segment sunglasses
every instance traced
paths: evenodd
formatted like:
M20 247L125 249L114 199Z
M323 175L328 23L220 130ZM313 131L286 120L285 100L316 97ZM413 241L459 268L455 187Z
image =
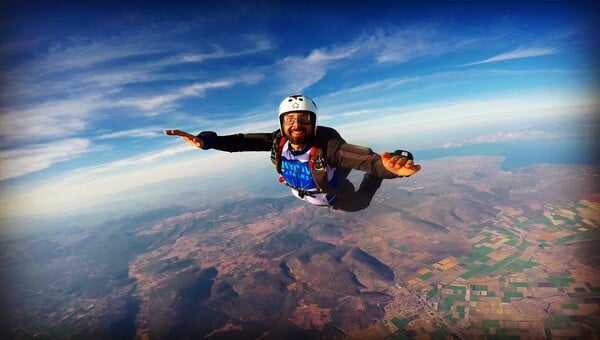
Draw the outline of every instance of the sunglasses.
M299 124L306 125L311 124L312 121L310 115L303 115L301 116L296 116L298 117L290 116L284 116L283 120L285 125L289 126L293 125L296 120Z

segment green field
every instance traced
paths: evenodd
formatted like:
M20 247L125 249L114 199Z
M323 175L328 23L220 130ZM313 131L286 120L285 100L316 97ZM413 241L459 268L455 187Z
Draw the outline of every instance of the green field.
M419 277L423 280L426 280L434 276L435 275L431 272L428 272L424 274Z
M524 295L520 292L508 290L504 290L503 293L502 302L509 303L511 298L522 298L523 296Z
M567 304L562 304L561 307L563 309L571 310L575 310L579 309L578 304L576 303L569 303Z
M471 269L465 273L461 275L462 278L467 279L474 277L486 276L490 275L508 265L514 261L517 260L520 255L521 254L515 253L506 257L506 258L491 266L485 265L481 265Z
M547 278L546 280L548 283L552 283L555 287L568 287L570 283L572 283L576 281L572 278L568 277L553 277L555 278L550 277L552 278Z
M390 321L399 329L403 329L410 321L411 320L407 319L394 318Z
M485 328L500 327L500 324L498 320L482 320L481 327Z

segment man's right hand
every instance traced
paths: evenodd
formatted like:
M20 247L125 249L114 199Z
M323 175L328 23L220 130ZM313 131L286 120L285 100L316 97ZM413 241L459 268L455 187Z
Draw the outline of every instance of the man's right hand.
M171 136L179 136L187 143L193 147L200 148L204 147L204 142L199 138L195 136L184 131L178 130L165 130L165 134Z

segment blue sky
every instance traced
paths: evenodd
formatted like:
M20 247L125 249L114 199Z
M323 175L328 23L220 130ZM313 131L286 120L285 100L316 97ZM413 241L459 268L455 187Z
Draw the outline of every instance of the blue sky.
M480 143L566 138L583 132L564 128L566 121L596 120L598 104L597 8L559 2L536 5L441 6L435 5L408 6L385 2L375 5L286 5L282 2L260 1L233 5L136 5L84 6L51 5L3 6L0 28L0 80L2 85L0 120L0 214L6 217L84 209L119 193L126 198L128 190L169 180L188 180L211 174L224 176L239 168L269 161L266 154L234 155L193 150L176 138L163 136L163 129L178 128L196 133L206 129L225 133L274 131L277 127L277 105L288 94L304 93L314 98L320 108L319 123L337 128L351 142L374 147L375 151L400 147L414 151Z

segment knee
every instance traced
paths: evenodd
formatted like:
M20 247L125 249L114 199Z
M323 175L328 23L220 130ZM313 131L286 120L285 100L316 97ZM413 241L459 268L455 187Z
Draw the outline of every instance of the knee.
M366 209L370 206L370 201L366 201L358 198L358 197L350 195L352 196L338 197L336 204L332 207L336 210L340 210L348 212L354 212Z

